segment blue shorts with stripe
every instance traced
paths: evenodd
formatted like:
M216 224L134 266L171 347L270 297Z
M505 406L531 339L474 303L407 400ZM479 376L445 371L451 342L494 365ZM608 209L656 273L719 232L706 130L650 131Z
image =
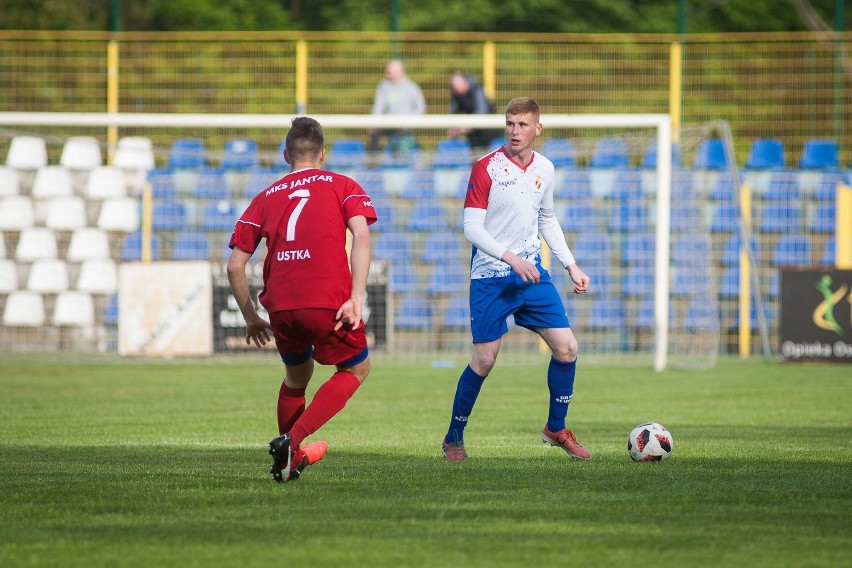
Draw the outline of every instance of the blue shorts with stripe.
M516 324L534 331L543 328L569 328L570 324L560 294L554 285L548 272L537 264L541 276L538 284L526 283L515 273L505 277L472 279L470 285L471 330L474 343L488 342L498 339L508 332L507 317L513 315Z

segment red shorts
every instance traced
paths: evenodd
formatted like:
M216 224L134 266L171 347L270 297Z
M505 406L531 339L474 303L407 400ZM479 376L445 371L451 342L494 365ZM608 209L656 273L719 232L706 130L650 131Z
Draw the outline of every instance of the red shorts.
M367 344L363 320L357 329L352 330L351 326L345 325L334 332L336 310L323 308L304 308L302 309L280 311L269 313L270 322L275 338L277 348L282 357L289 354L303 354L313 347L313 359L324 365L338 365L366 352Z

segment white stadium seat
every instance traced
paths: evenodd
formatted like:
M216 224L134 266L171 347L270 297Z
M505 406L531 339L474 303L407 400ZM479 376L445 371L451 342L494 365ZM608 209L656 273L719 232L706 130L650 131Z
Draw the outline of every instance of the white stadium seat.
M108 231L116 231L129 233L138 230L140 223L140 219L139 206L136 199L128 197L122 198L105 199L102 204L98 217L97 224L98 228Z
M36 292L26 291L13 291L7 299L3 317L3 325L10 326L41 327L45 321L45 314L44 303L42 295Z
M57 297L52 319L53 324L57 326L90 326L94 324L94 304L91 296L88 292L74 291L60 293Z
M118 284L117 269L116 263L111 259L91 259L83 262L81 266L76 288L79 290L95 294L111 294L117 291Z
M106 233L101 229L90 227L78 228L72 233L66 258L70 262L79 262L91 259L110 258L110 252L109 241Z
M60 165L73 170L89 170L102 164L102 160L100 144L95 138L87 136L77 136L68 138L65 143L60 158Z
M72 177L69 169L63 166L46 166L41 168L37 171L31 194L34 199L46 199L58 197L65 197L73 195L73 186Z
M155 162L152 142L149 138L143 137L124 137L119 139L114 157L113 164L125 170L138 171L146 171L155 168Z
M24 196L9 196L0 198L0 230L8 230L19 231L34 225L35 221L35 210L31 198Z
M88 199L97 200L101 200L109 198L124 197L127 195L127 183L123 169L113 166L100 166L94 168L90 171L84 196Z
M86 226L87 222L86 215L86 208L84 200L79 197L66 197L50 200L47 204L47 210L45 223L47 227L56 230L72 230Z
M7 254L6 253L5 239L2 233L0 231L0 258L6 258Z
M47 154L45 140L39 137L29 136L13 136L7 155L6 165L19 170L36 170L47 165Z
M32 291L44 293L56 293L64 291L69 288L69 280L67 267L64 261L57 259L43 259L34 262L30 268L29 275L27 279L27 288Z
M20 191L20 181L18 171L8 166L0 166L0 197L7 196L19 195Z
M52 229L41 227L31 227L22 230L20 236L16 249L15 257L18 262L31 262L41 259L51 259L57 257L57 245L55 233Z
M14 261L7 259L0 259L0 293L7 293L16 290L18 287L18 276L16 263Z

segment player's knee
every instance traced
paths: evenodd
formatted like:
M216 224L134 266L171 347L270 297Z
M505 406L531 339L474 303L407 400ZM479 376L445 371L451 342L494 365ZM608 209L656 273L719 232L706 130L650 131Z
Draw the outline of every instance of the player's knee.
M553 357L557 360L563 362L569 362L573 361L577 358L579 347L577 340L572 338L555 347L553 351Z
M344 370L350 373L356 377L362 384L369 374L371 370L371 365L369 357L368 357L362 361L354 366L343 369L343 368L338 367L339 370Z

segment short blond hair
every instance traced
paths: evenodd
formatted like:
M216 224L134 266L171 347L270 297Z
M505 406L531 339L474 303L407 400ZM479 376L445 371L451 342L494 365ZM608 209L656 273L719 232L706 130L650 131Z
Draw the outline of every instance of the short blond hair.
M536 101L528 97L521 97L510 100L506 107L505 114L510 115L530 114L534 116L536 122L539 122L540 112L540 108Z

